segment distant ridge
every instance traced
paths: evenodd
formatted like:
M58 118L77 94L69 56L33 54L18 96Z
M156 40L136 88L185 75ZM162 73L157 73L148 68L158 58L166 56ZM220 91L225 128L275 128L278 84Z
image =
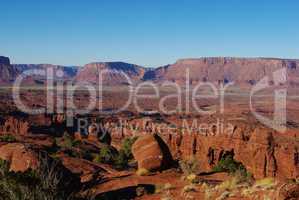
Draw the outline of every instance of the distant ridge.
M1 83L12 82L18 74L27 69L43 69L49 67L63 70L65 80L72 80L78 82L83 82L98 83L99 74L104 70L110 71L103 76L103 84L108 85L116 85L129 84L126 78L119 72L122 72L134 83L149 81L160 83L164 81L169 81L184 85L186 81L186 72L189 71L190 79L190 84L195 84L201 82L224 83L233 82L238 85L254 85L262 78L268 75L271 80L273 72L286 67L288 77L287 84L293 86L299 86L299 59L268 58L263 57L251 58L225 57L209 57L178 59L175 63L155 68L147 68L134 64L122 62L94 62L87 64L81 68L47 64L34 65L32 64L10 64L9 58L0 56L0 64L1 68L0 75L0 79Z

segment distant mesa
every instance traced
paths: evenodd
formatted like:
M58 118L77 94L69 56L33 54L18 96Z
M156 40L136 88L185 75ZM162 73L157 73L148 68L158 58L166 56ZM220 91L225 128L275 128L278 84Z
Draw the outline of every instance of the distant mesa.
M269 76L271 80L275 71L283 68L287 69L288 80L286 84L293 86L299 86L299 60L293 59L265 58L246 58L224 57L209 57L186 59L181 59L172 64L156 68L147 68L138 65L122 62L95 62L87 64L83 67L73 67L47 64L10 64L9 58L0 56L0 83L10 83L14 81L17 75L28 69L39 69L52 68L55 70L62 70L64 75L61 79L79 82L88 82L94 84L99 84L99 76L102 72L102 84L107 85L123 85L134 84L145 81L152 81L158 83L168 81L180 84L186 84L186 72L189 71L189 84L194 85L201 82L209 82L217 84L225 84L234 82L235 85L254 85L265 76ZM43 83L44 78L36 76L37 77L28 77L27 83Z
M133 64L126 63L122 62L97 62L93 63L90 63L84 66L82 70L80 70L75 78L76 82L81 82L85 81L93 83L99 83L99 78L101 74L102 80L102 84L109 85L120 85L124 84L125 85L133 83L133 84L142 80L146 71L144 67Z

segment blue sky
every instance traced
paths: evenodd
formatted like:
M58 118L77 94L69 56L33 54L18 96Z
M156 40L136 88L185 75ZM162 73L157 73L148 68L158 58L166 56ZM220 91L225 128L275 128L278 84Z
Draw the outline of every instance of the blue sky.
M43 1L39 0L3 0L0 4L0 55L9 56L13 63L48 63L70 65L83 65L90 62L99 61L122 61L134 63L145 66L152 67L173 63L179 58L200 57L205 56L274 57L299 58L299 1L295 0L148 0L74 0L70 1L60 0Z

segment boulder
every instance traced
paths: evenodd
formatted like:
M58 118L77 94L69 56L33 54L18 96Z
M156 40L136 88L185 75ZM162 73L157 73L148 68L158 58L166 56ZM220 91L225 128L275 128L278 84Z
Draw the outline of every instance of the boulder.
M24 172L28 170L29 169L37 169L38 165L38 154L23 144L19 143L10 143L4 145L0 147L0 159L8 161L10 164L10 171L17 172Z
M172 159L171 155L167 146L163 141L158 135L143 135L145 136L140 136L133 145L132 148L132 152L135 159L137 160L139 169L143 168L152 171L161 169L165 169L170 167L172 163Z

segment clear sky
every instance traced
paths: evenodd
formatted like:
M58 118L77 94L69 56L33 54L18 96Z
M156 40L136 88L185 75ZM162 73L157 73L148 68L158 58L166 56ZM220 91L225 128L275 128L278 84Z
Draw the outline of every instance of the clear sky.
M90 62L99 61L125 61L149 67L154 67L174 62L178 59L183 58L209 56L272 57L299 58L299 0L293 0L93 0L18 0L0 0L0 55L9 56L13 63L48 63L70 65L83 65Z

